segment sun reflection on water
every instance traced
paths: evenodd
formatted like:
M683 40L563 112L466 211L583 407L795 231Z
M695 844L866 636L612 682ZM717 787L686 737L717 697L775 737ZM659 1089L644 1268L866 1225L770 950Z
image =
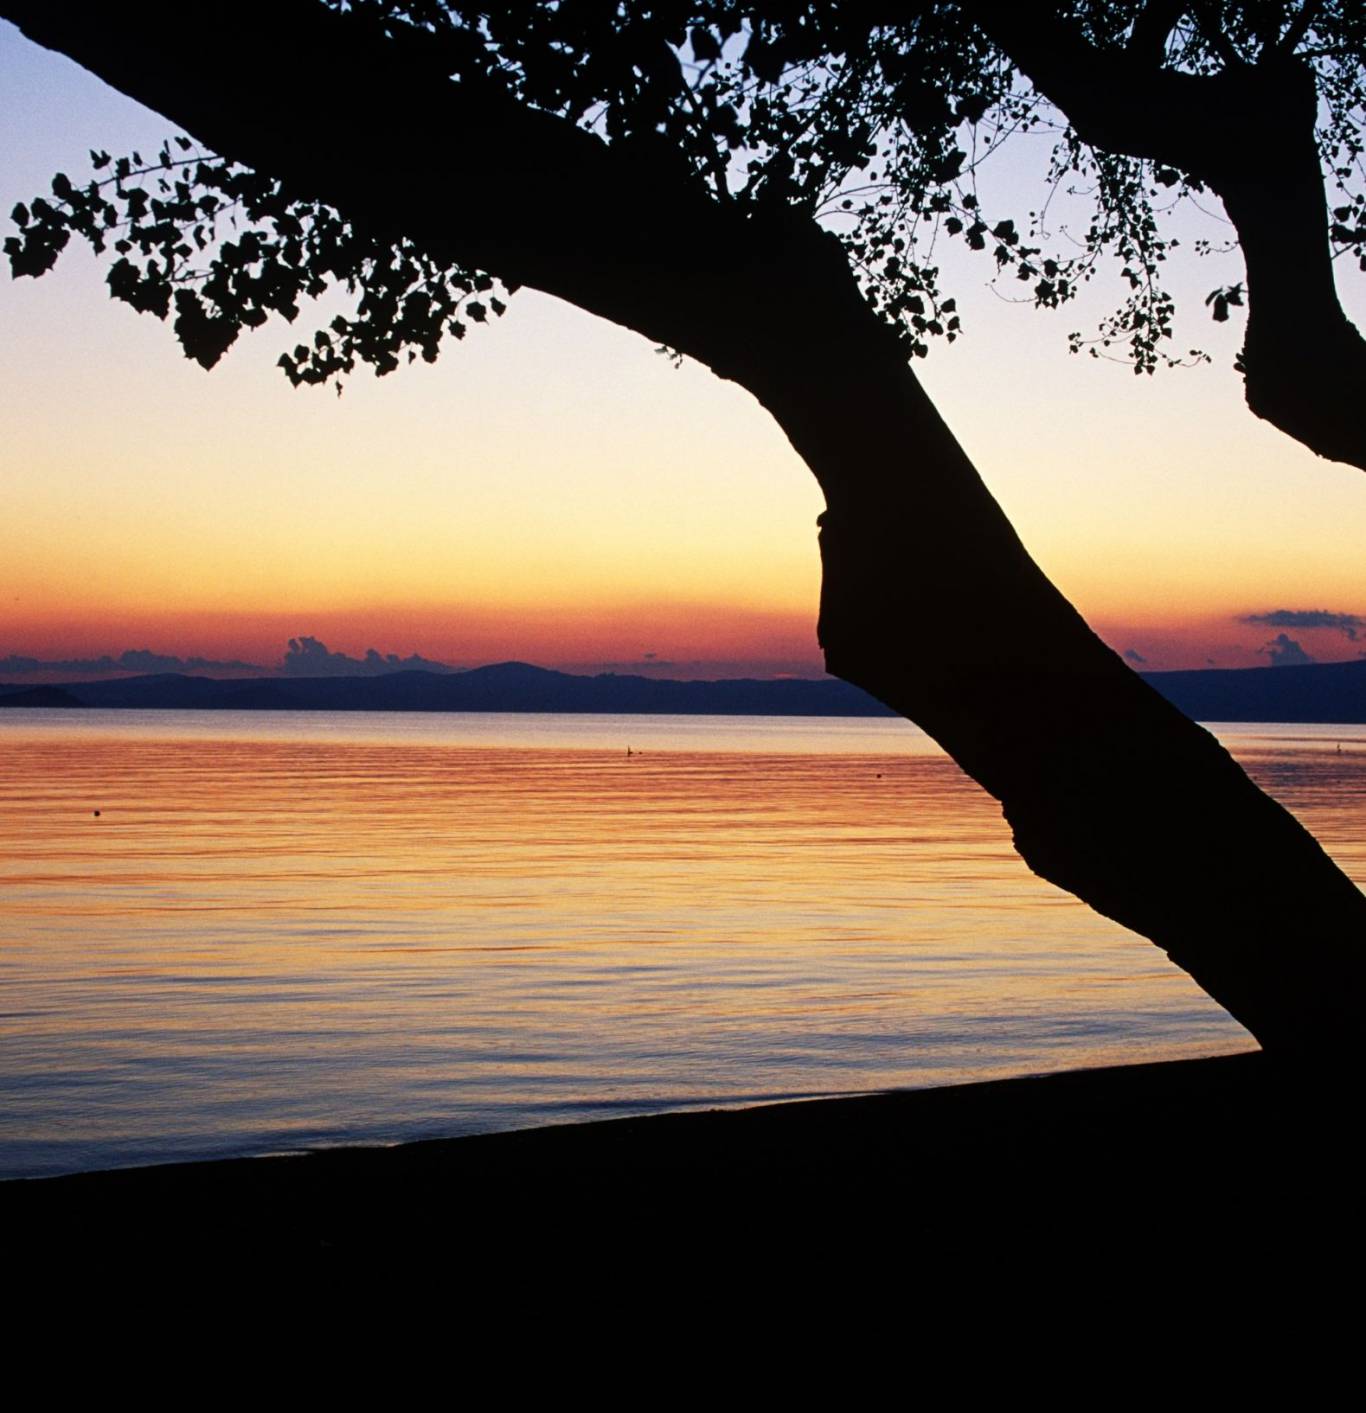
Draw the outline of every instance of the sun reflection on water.
M0 729L3 1039L0 1171L10 1175L345 1141L385 1141L605 1113L881 1088L1248 1047L1249 1038L1155 949L1030 875L1014 854L996 805L904 723L610 718L271 720L165 713L85 713L68 724L19 712ZM1366 745L1321 731L1248 729L1231 744L1267 788L1297 809L1354 878L1366 878Z

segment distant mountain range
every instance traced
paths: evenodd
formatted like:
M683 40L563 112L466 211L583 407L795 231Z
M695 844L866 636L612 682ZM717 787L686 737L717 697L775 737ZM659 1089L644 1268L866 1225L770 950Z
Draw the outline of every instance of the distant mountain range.
M609 674L582 676L511 662L446 674L412 670L367 677L261 678L227 680L170 673L52 686L0 685L0 707L172 708L206 710L445 711L835 716L891 716L892 711L860 690L836 679L682 681ZM1188 715L1203 721L1366 723L1366 659L1353 662L1229 670L1214 669L1143 674L1147 681Z

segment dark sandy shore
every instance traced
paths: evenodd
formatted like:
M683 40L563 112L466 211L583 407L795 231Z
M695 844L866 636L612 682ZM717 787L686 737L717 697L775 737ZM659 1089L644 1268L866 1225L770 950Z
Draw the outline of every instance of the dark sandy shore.
M685 1251L793 1241L810 1250L856 1249L865 1261L946 1254L969 1240L979 1252L995 1242L1065 1244L1074 1253L1121 1242L1244 1240L1354 1248L1361 1236L1356 1096L1282 1075L1259 1053L856 1098L618 1120L373 1149L336 1150L299 1156L166 1166L0 1184L0 1211L9 1259L165 1254L238 1259L261 1253L324 1261L375 1252L421 1260L458 1251L469 1263L496 1257L503 1269L534 1253L580 1245L627 1255L641 1242L657 1252L663 1234Z

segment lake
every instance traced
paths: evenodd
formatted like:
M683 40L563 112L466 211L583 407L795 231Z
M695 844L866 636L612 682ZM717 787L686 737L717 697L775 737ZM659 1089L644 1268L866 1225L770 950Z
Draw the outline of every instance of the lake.
M891 719L37 711L8 710L0 725L0 1176L16 1176L353 1143L382 1143L633 1113L926 1085L1253 1048L1253 1041L1157 949L1031 875L1013 852L997 806L913 726ZM1366 727L1242 726L1213 728L1259 782L1298 814L1357 883L1366 883Z

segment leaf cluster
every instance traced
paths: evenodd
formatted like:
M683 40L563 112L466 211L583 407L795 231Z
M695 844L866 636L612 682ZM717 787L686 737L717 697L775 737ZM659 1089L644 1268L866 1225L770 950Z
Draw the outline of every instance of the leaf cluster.
M4 242L14 275L39 276L51 268L74 234L98 252L113 251L107 281L111 296L172 325L185 354L206 369L214 366L243 331L264 324L272 314L294 323L305 299L315 300L336 286L354 296L354 307L281 356L279 363L294 384L333 381L364 363L381 375L416 357L434 363L446 336L464 337L467 320L482 322L506 309L488 274L439 264L411 243L364 234L323 203L294 200L270 177L200 152L184 137L166 143L150 162L137 153L115 159L103 151L90 152L94 177L78 187L62 172L53 178L51 195L17 206L11 214L19 232Z

